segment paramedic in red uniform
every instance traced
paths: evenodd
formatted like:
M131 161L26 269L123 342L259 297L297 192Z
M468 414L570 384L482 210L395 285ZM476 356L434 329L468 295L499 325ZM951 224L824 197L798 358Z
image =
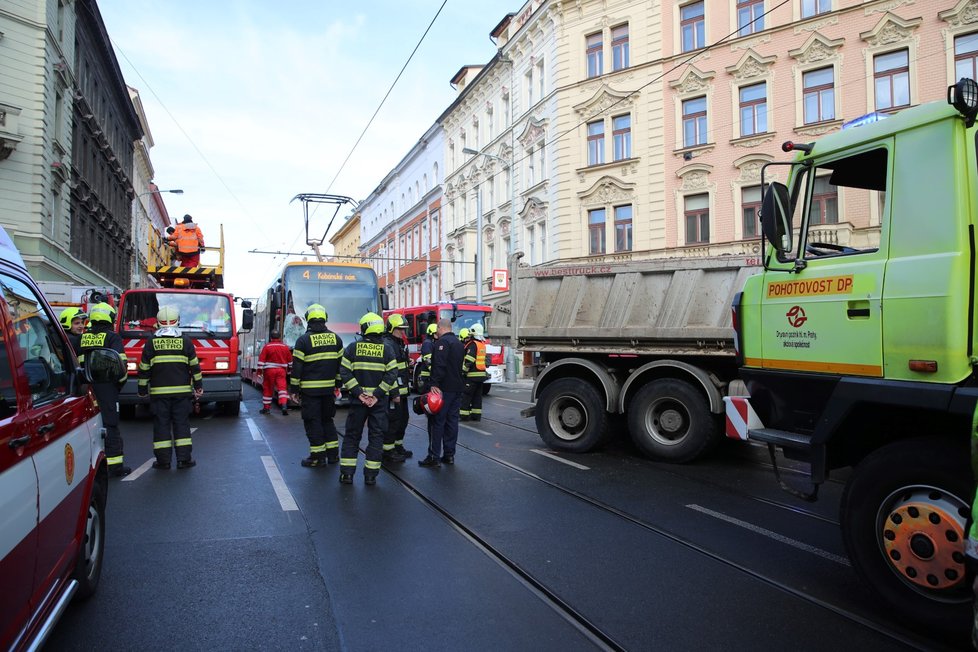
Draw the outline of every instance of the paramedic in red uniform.
M259 413L264 414L269 414L274 392L277 397L277 403L283 415L288 415L287 403L289 395L287 387L287 370L293 359L292 353L288 346L283 343L277 333L273 333L268 343L262 348L258 362L258 369L263 375L263 406Z

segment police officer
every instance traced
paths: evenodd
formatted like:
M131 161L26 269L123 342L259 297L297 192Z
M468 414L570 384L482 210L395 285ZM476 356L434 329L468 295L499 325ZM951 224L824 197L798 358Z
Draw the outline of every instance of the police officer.
M192 443L189 417L192 409L192 397L200 397L203 393L201 370L194 346L190 338L183 334L178 327L180 320L179 310L172 306L164 306L158 311L157 320L160 327L144 345L139 366L138 394L144 397L148 395L154 419L154 429L153 436L155 461L152 468L163 470L171 468L171 449L176 448L177 469L186 469L197 465L191 456Z
M394 352L397 363L397 377L396 386L391 390L388 414L388 424L383 443L383 461L387 463L402 462L413 454L404 448L403 442L409 417L407 404L409 389L408 357L404 339L407 325L402 315L394 313L388 316L384 341Z
M469 332L469 339L464 343L465 353L462 366L466 384L460 412L460 420L480 421L482 414L482 387L487 378L486 365L486 347L483 335L483 328L481 324L474 324Z
M124 465L123 440L119 429L118 396L127 379L126 358L123 339L113 330L112 311L107 303L99 303L92 307L90 316L91 332L82 332L78 338L77 352L79 365L84 367L97 364L93 358L93 351L107 349L113 351L121 360L121 374L115 382L93 382L92 387L98 402L105 432L105 451L109 475L113 477L122 477L131 473L131 468Z
M79 350L81 335L85 332L85 328L88 318L87 314L77 307L67 307L59 315L60 322L76 354Z
M335 403L335 389L343 353L343 343L340 337L326 327L328 316L324 306L312 303L306 310L307 331L297 339L294 348L290 385L293 401L300 405L310 453L300 464L305 467L319 467L339 461L339 445L337 431L333 420L336 412Z
M458 434L459 410L464 383L462 374L463 346L452 331L451 320L443 319L438 322L438 340L432 358L431 392L442 396L443 400L441 408L434 416L430 432L428 453L424 459L419 461L421 467L438 467L441 463L453 464Z
M362 340L348 345L341 363L340 372L344 388L350 392L351 400L342 443L340 483L352 484L357 462L357 454L364 424L368 422L368 442L364 472L364 484L375 485L382 461L384 434L387 429L387 394L396 386L397 372L397 362L394 352L383 341L384 320L376 313L366 313L360 320Z
M420 365L419 380L421 394L427 392L430 386L431 364L431 360L435 342L437 338L437 324L433 323L427 327L427 336L422 343L420 350L420 355L418 363Z

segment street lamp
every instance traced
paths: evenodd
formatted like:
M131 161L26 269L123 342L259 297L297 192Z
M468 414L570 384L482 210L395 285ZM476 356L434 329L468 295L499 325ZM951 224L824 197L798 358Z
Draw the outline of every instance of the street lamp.
M165 193L178 194L182 194L185 192L181 189L172 189L160 190L155 190L144 192L137 195L139 197L151 194L160 194Z
M463 153L475 156L479 155L499 161L509 172L511 226L510 247L507 253L507 268L513 257L513 253L517 251L519 232L517 225L515 206L515 177L511 163L499 156L486 152L482 152L469 148L463 148ZM518 267L517 262L510 279L511 317L511 335L510 354L507 360L506 373L507 381L516 382L516 365L515 354L518 342L517 333L517 295L515 286ZM478 284L477 296L481 297L481 279L479 275L481 271L481 260L482 228L481 192L477 196L478 225L477 244L479 255L476 267Z

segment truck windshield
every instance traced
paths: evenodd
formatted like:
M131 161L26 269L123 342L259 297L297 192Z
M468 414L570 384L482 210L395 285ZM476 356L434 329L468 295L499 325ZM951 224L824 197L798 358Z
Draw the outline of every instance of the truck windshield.
M230 300L227 295L164 291L155 292L133 292L125 296L122 307L122 334L131 336L148 335L158 328L156 316L162 306L176 307L180 315L180 328L192 337L209 337L221 339L230 337L232 328Z
M307 268L298 266L288 268L285 278L286 295L283 340L289 347L294 346L296 340L306 329L304 314L307 307L313 304L320 304L326 309L328 317L327 326L333 331L346 336L358 334L360 317L369 312L378 312L378 291L373 270L357 268L331 268L317 267ZM352 340L344 337L344 345Z
M485 331L485 318L488 312L477 310L456 309L454 313L455 320L452 325L454 333L458 334L459 330L463 328L471 329L472 326L480 323ZM453 310L444 308L439 311L439 318L453 319Z

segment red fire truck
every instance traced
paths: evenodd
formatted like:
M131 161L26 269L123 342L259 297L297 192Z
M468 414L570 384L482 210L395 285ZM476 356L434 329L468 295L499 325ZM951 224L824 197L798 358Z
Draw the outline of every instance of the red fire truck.
M504 347L492 343L490 335L486 329L486 321L493 308L488 304L444 302L439 303L386 310L384 316L394 313L401 314L405 319L407 327L408 350L412 367L412 386L415 391L419 391L419 367L415 364L420 356L420 347L425 337L428 325L445 318L450 319L453 325L453 331L457 334L463 328L471 329L474 324L481 324L486 334L487 373L488 377L483 386L483 394L488 394L492 384L504 381Z
M221 228L219 247L206 247L204 251L216 251L220 255L217 264L190 268L172 265L149 265L146 270L162 287L124 290L119 301L117 330L123 339L128 360L129 378L119 397L120 413L123 417L133 417L137 404L149 402L137 396L137 369L144 344L157 328L156 315L162 306L176 307L180 314L180 329L193 340L202 371L204 393L200 401L216 401L226 415L235 416L239 414L241 397L240 352L237 322L235 316L233 295L219 290L223 287L223 263L224 249L223 228ZM252 328L253 312L249 302L242 302L242 330Z

